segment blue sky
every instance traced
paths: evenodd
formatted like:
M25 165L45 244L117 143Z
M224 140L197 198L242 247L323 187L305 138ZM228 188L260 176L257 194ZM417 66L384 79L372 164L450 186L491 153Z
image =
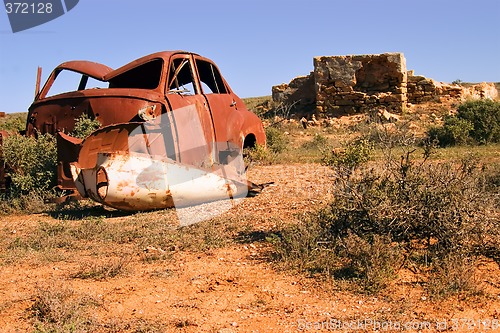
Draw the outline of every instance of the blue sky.
M246 0L140 0L81 0L76 7L64 15L43 25L22 32L12 33L6 13L0 11L0 111L13 112L26 111L33 99L37 66L43 67L42 82L54 67L64 61L81 59L95 61L116 68L137 58L157 51L181 49L198 53L215 61L225 78L240 97L271 95L271 86L289 81L295 76L308 74L313 68L312 62L313 56L403 52L406 58L408 69L414 69L416 73L441 81L450 82L457 79L470 82L500 82L500 0L424 0L416 1L394 0Z

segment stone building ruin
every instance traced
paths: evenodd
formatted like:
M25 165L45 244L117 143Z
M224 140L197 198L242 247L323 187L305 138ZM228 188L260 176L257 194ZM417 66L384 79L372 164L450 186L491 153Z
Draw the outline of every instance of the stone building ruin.
M411 104L418 104L428 102L443 102L459 101L468 98L496 98L499 94L494 84L484 83L467 87L456 84L449 84L435 81L426 77L414 75L413 71L408 71L403 53L386 53L382 54L334 56L322 56L313 58L314 70L308 75L294 78L290 83L272 86L272 97L274 101L296 106L307 113L311 112L317 116L337 116L370 112L374 110L383 110L393 113L400 113Z

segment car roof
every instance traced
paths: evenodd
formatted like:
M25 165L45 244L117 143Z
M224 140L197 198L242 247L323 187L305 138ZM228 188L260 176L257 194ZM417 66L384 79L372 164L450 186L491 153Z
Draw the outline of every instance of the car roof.
M146 63L152 60L157 59L162 59L166 62L168 62L171 56L176 54L180 54L197 55L196 53L188 52L180 50L176 50L174 51L163 51L150 54L137 59L130 62L108 73L104 76L104 80L108 81L114 77L119 75L131 69L136 67L141 64Z

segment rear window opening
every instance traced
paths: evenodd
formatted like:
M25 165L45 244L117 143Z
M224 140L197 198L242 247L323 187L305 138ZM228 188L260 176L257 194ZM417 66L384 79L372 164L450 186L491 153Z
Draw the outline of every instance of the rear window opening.
M226 94L227 90L225 86L222 78L219 72L216 67L212 64L208 62L200 60L196 60L196 66L197 66L203 91L206 94Z
M129 70L110 79L109 80L109 88L125 88L148 89L155 89L159 86L163 67L163 59L156 59Z

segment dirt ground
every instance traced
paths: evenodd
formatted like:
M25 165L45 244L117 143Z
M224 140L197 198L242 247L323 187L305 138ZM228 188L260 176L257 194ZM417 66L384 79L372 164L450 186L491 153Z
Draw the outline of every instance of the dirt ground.
M125 273L103 279L75 278L74 274L84 262L91 263L97 257L83 247L76 253L68 254L66 249L60 249L59 257L52 252L50 260L41 260L38 253L25 253L22 260L0 261L0 332L35 332L35 320L30 314L38 294L44 290L68 291L81 302L91 300L90 310L82 318L94 321L91 332L230 332L395 331L433 332L441 331L474 332L500 332L500 269L496 263L485 260L478 272L480 282L488 291L488 296L463 300L454 297L444 300L432 300L425 294L420 277L409 271L401 271L393 285L378 295L366 295L351 291L339 282L325 281L278 269L268 259L270 244L259 239L243 242L233 242L218 248L200 251L169 251L168 258L150 261L144 260L145 253L157 251L163 253L164 249L151 248L139 249L135 244L110 242L102 251L111 257L119 253L128 253ZM275 182L256 197L244 199L241 203L223 214L234 217L251 214L257 217L252 228L254 233L270 231L278 223L294 223L298 216L326 204L333 194L331 186L332 172L328 168L315 164L256 166L249 169L248 178L257 183ZM53 223L56 219L49 214L25 215L0 217L0 231L5 245L11 243L17 238L27 237L42 222ZM105 218L105 223L119 223L125 219L131 219L131 215L118 215ZM175 215L174 210L156 213L155 218L169 220ZM71 326L64 331L71 332Z

